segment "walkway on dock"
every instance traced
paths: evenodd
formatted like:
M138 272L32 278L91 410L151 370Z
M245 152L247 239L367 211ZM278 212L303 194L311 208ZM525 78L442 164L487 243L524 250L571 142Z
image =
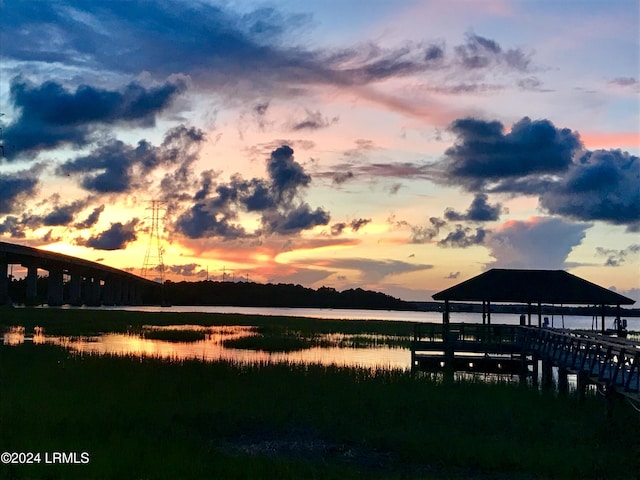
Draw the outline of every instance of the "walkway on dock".
M521 380L537 384L539 376L543 385L550 385L552 381L552 368L557 368L558 389L565 392L568 388L567 374L576 374L578 392L583 394L587 383L598 385L604 392L621 394L640 405L640 342L588 332L510 325L454 324L416 324L411 350L412 358L412 369L453 374L454 371L519 375Z

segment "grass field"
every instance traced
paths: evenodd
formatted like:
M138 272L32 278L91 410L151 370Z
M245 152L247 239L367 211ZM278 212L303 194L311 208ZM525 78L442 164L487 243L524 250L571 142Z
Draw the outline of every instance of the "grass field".
M238 365L224 362L208 363L197 361L170 362L152 358L75 355L56 346L26 344L16 347L0 346L0 452L88 452L90 462L76 465L0 465L0 478L97 479L304 478L522 478L638 478L640 415L621 402L608 419L601 398L588 396L585 402L504 383L461 382L446 384L432 378L415 378L408 372L297 365ZM36 323L59 334L88 334L88 322L97 331L111 331L114 322L126 329L149 324L200 324L196 316L165 314L142 315L99 312L89 322L74 311L38 318L39 310L18 310L23 319L11 318L10 324L24 324L28 332ZM347 322L312 321L301 319L238 316L236 322L267 322L294 330L310 332L319 325L362 333L374 329L374 322L356 327ZM390 335L398 335L405 326L384 324ZM229 319L212 316L201 321L227 325Z

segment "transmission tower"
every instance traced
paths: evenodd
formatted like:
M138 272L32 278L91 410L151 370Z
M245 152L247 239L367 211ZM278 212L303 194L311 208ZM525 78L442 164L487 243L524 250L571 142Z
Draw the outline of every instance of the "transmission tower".
M162 209L161 205L167 202L155 200L151 200L151 207L146 209L152 211L151 217L146 217L151 219L152 226L149 236L149 241L144 259L144 262L141 271L141 276L145 278L159 274L160 276L160 283L164 286L164 273L165 269L162 255L163 249L161 245L159 223L160 210ZM151 253L155 250L155 253Z

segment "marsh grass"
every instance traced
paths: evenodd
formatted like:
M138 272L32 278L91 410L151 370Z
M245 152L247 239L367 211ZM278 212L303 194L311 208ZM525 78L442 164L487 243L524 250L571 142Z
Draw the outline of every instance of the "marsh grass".
M320 342L312 339L291 335L285 336L267 335L258 334L234 339L223 340L222 344L227 348L272 352L290 352L297 351L319 346Z
M145 329L142 333L142 337L148 339L172 342L183 342L188 343L206 340L208 336L206 332L201 330L177 329Z
M396 348L410 348L410 337L399 337L383 335L364 334L324 333L312 333L295 330L277 325L261 325L254 329L255 334L238 338L225 340L221 343L226 347L231 348L271 352L290 352L313 348L368 348L385 346Z
M637 464L638 414L620 405L608 419L599 398L588 397L584 403L504 383L460 382L448 384L432 378L413 378L408 372L310 365L209 363L190 361L169 362L153 358L76 355L55 346L26 344L16 347L0 346L0 451L88 451L92 457L89 465L0 465L0 478L144 478L148 479L181 478L488 478L633 478Z
M260 333L264 335L280 335L286 331L296 332L300 335L311 337L316 335L334 333L353 334L367 334L408 337L412 336L414 325L410 322L392 322L376 320L335 320L300 317L268 316L233 314L164 312L159 313L92 309L24 308L14 308L0 307L0 332L13 325L23 325L28 333L38 326L44 328L47 335L76 335L89 336L106 332L115 333L140 332L145 325L163 326L178 325L223 326L253 326L261 328Z

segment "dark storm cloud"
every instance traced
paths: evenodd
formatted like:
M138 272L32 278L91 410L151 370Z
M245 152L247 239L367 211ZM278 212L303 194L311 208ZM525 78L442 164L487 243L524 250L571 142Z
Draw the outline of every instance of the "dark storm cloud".
M461 184L471 191L487 188L501 190L501 183L514 178L521 178L529 175L556 174L566 171L571 163L573 154L582 146L578 134L568 129L558 129L548 120L533 121L525 117L512 126L511 131L505 134L503 124L497 121L487 121L468 118L454 121L450 127L451 131L458 137L454 145L445 151L447 175L451 182Z
M0 174L0 214L6 213L10 213L20 207L22 201L34 195L36 191L39 181L36 173L33 169L20 171L15 173Z
M57 169L57 175L80 175L82 185L85 189L99 193L126 192L144 185L146 181L146 175L157 167L180 164L191 163L195 158L192 151L204 138L204 134L197 129L180 126L167 131L160 147L154 146L145 140L140 140L135 147L118 140L113 140L95 150L89 154L66 162Z
M47 226L60 226L69 225L74 219L76 214L86 207L87 201L85 200L80 200L64 205L58 205L51 211L42 217L41 220L42 225Z
M491 205L487 202L489 197L485 194L476 194L470 206L465 213L461 213L449 208L444 213L445 218L450 221L464 221L462 220L481 222L498 220L503 210L501 204Z
M2 40L5 56L10 59L50 64L54 63L133 74L145 71L157 78L165 78L174 73L187 73L198 85L219 88L232 88L238 94L237 78L242 77L248 86L243 93L250 95L260 94L260 90L282 88L283 93L302 92L301 85L317 83L335 85L363 85L382 80L441 69L452 72L473 71L499 67L520 72L529 69L530 57L520 49L505 49L494 40L471 33L466 35L465 42L449 51L443 42L418 42L387 48L372 42L341 49L312 50L295 42L297 30L308 27L313 18L306 15L286 15L272 8L263 8L239 14L226 7L205 2L183 1L116 2L104 0L83 3L64 1L53 2L24 2L4 6Z
M474 233L472 229L461 225L457 225L454 231L448 233L446 237L438 242L438 246L445 247L462 248L466 248L471 246L483 244L488 231L488 230L481 228L477 228Z
M221 237L226 240L230 240L247 237L247 233L243 227L239 225L231 223L236 218L235 214L214 209L205 203L196 203L187 211L180 215L176 223L175 228L180 232L190 238L217 237Z
M271 152L267 164L268 179L254 178L246 181L238 174L233 175L229 182L213 185L211 176L203 175L201 187L194 196L195 204L179 216L175 226L176 230L192 238L216 236L231 239L257 236L263 234L292 234L321 225L327 225L330 218L329 213L320 208L312 209L301 197L311 181L311 177L293 157L293 150L288 146L284 145ZM260 213L261 229L249 234L242 226L233 223L242 211Z
M91 136L99 126L127 123L143 126L153 126L157 114L166 108L173 99L185 87L180 83L168 83L162 86L148 89L135 83L128 84L122 91L105 90L82 84L73 92L68 91L59 83L48 81L38 86L33 85L20 78L13 78L10 91L11 101L19 113L18 117L5 128L6 141L12 145L12 157L25 153L35 154L42 150L52 149L64 144L80 146L85 145L91 141Z
M598 150L591 152L587 152L578 159L558 181L540 195L540 205L549 212L584 221L600 220L619 225L626 225L629 231L640 231L640 158L618 150Z
M120 222L112 223L110 228L100 233L85 240L77 240L77 243L94 249L103 250L113 250L124 249L128 243L135 241L137 238L136 227L139 221L136 217L130 221L124 224Z
M299 188L305 187L310 183L311 179L310 175L306 174L302 166L293 159L293 151L289 146L285 145L273 151L268 162L267 167L268 172L271 182L271 187L274 197L279 201L290 202L297 193Z
M502 123L467 118L455 121L450 128L458 137L454 145L445 151L445 158L440 165L443 172L438 181L452 185L459 185L470 191L480 194L487 192L533 195L539 197L540 207L549 213L587 222L596 220L627 226L628 231L640 231L640 157L618 150L585 151L577 132L564 128L557 128L548 120L533 121L526 117L514 124L510 132L504 133ZM450 220L456 220L465 215L449 212Z
M292 234L318 226L327 225L330 219L329 213L320 208L313 210L307 203L303 203L286 211L274 210L265 211L262 216L262 223L268 233Z
M17 216L9 215L5 217L2 223L0 223L0 234L4 235L9 234L13 238L25 238L26 235L24 229L24 225L21 220Z
M100 216L105 208L104 204L97 207L87 216L85 220L82 221L75 224L74 227L78 229L85 229L90 228L95 225L98 221Z

